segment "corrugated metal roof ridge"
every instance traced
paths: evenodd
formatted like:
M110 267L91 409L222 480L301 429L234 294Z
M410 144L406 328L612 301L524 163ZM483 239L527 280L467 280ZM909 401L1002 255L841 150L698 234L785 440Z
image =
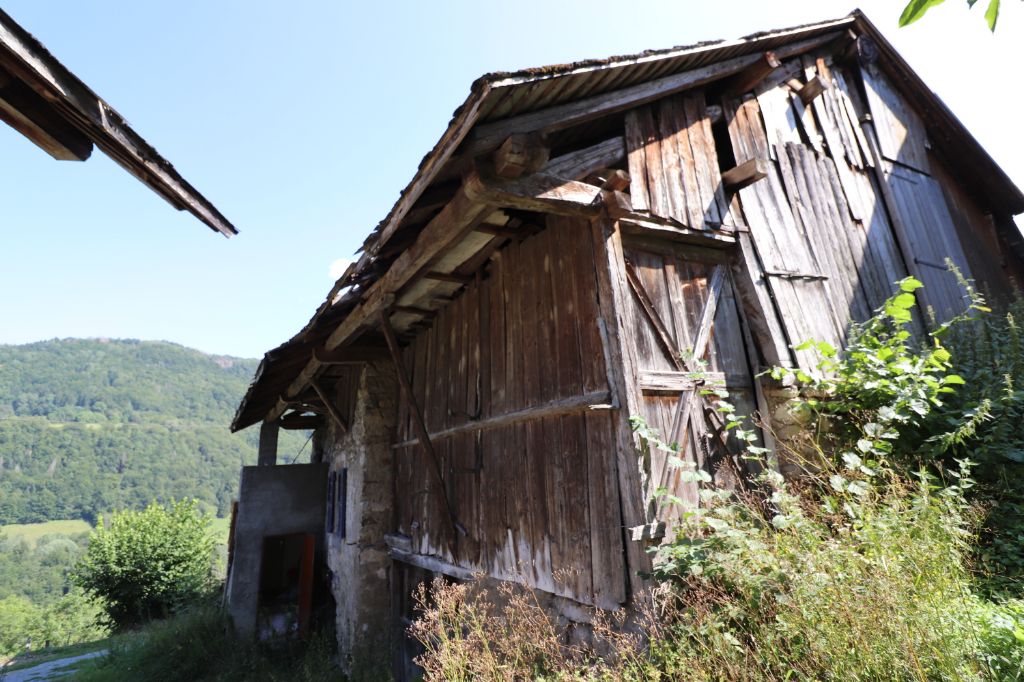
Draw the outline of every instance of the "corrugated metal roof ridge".
M785 38L797 34L815 30L828 30L851 23L855 20L856 12L843 17L774 30L758 32L734 39L725 39L699 42L690 45L648 50L633 54L580 60L570 63L528 68L510 72L493 72L486 74L479 79L488 81L492 88L508 87L538 79L560 77L594 70L639 64L648 61L659 61L680 56L687 56L702 51L712 51L724 48L745 45L755 41L773 38Z

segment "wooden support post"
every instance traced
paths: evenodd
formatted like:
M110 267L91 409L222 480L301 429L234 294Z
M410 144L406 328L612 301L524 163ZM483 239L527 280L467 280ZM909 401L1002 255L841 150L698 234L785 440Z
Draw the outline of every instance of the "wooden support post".
M732 192L738 191L758 181L767 177L767 163L764 159L755 158L744 162L729 170L722 173L721 176L723 185L726 190Z
M604 212L591 222L598 288L598 295L609 383L617 409L615 421L615 461L621 517L625 529L647 523L644 496L644 487L641 475L641 455L629 418L642 412L642 396L638 383L639 372L635 340L635 331L639 322L633 318L620 229L614 220ZM640 543L632 542L627 532L622 532L626 549L628 593L633 600L643 599L646 585L644 577L651 569L650 557Z
M728 80L723 89L723 94L732 97L738 96L751 91L762 81L781 66L781 62L773 51L767 51L758 60L742 71Z
M525 173L531 173L539 170L549 161L550 149L540 134L527 134L517 133L509 136L493 154L493 164L495 174L503 178L516 178Z
M413 392L409 377L406 371L400 348L389 318L389 311L383 310L379 315L381 329L385 337L399 380L400 387L408 405L420 445L431 462L437 485L443 499L452 527L456 532L464 537L468 534L464 526L458 521L448 495L440 462L433 448L425 421L422 412Z
M265 421L261 424L259 440L257 465L261 466L271 466L277 463L278 436L279 434L279 422L275 420L273 421Z
M348 426L343 417L338 411L333 401L320 385L316 379L311 379L310 385L320 399L328 413L340 429L342 433L348 433Z

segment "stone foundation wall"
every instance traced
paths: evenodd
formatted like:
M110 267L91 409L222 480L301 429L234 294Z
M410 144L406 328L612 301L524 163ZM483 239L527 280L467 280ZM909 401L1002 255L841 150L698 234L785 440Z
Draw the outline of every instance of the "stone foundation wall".
M327 564L332 573L332 589L336 604L336 622L339 660L346 673L378 661L385 672L390 664L390 643L391 593L389 575L391 562L383 539L392 524L394 490L391 445L397 411L397 380L393 366L386 362L366 364L359 377L354 414L348 433L343 433L332 421L317 438L319 455L340 478L341 469L347 469L347 481L344 537L337 531L327 535Z

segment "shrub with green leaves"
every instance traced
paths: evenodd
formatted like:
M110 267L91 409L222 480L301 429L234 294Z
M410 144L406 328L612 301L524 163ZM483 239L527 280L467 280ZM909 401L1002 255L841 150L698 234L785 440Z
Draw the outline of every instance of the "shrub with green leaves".
M210 518L199 512L196 502L183 500L165 506L154 503L141 511L123 511L114 513L108 523L101 519L91 536L87 551L75 568L73 578L75 583L90 593L102 599L110 624L121 630L154 618L163 617L202 598L213 587L213 553L215 542L210 531Z

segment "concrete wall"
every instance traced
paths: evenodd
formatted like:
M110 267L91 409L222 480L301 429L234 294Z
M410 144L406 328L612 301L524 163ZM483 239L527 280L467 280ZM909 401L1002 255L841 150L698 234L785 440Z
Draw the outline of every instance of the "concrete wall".
M394 367L390 362L367 363L359 376L352 421L348 433L342 433L332 421L314 438L324 460L335 472L347 467L346 522L344 537L338 532L327 536L327 564L332 573L332 589L336 603L336 621L339 659L345 672L386 671L389 665L391 600L390 571L391 563L383 537L393 526L393 477L391 445L397 412L398 385Z
M236 629L242 636L253 636L256 631L260 570L264 537L294 533L312 533L317 540L317 555L322 557L326 491L327 466L323 464L298 464L275 466L248 466L242 468L232 565L228 583L228 606Z

